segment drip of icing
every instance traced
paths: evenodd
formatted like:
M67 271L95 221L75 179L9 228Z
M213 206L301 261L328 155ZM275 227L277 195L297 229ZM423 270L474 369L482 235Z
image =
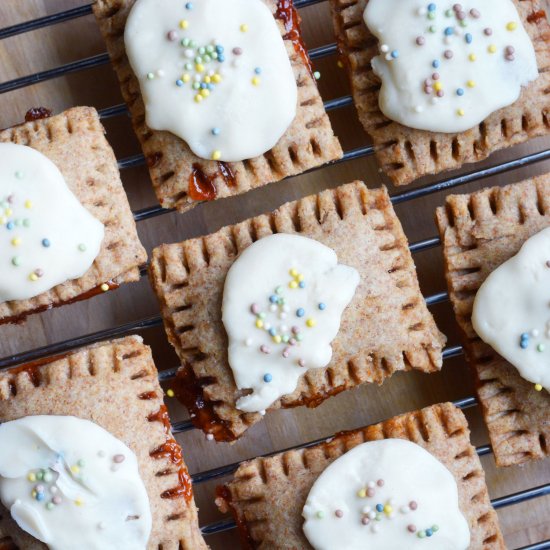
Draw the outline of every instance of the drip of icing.
M201 158L233 162L260 156L275 145L295 118L297 103L297 86L286 48L273 15L262 0L202 0L198 2L159 2L155 0L136 0L128 19L125 32L125 45L131 65L139 81L146 108L147 125L156 130L167 130L184 140L195 154Z
M104 234L104 226L85 209L69 189L63 176L54 163L41 153L30 147L3 142L0 146L0 302L29 299L51 289L57 285L80 277L86 273L99 253Z
M525 242L518 253L501 265L489 275L477 292L474 303L472 317L472 324L479 337L518 369L519 374L525 379L535 384L538 390L545 388L550 392L550 227L534 235Z
M152 521L147 492L139 474L137 458L129 448L104 429L90 421L68 416L29 416L0 425L0 500L21 528L53 550L105 550L123 548L127 550L145 550L151 529Z
M238 388L252 391L237 401L237 408L249 412L262 412L281 397L296 390L298 380L308 369L325 367L330 362L332 355L331 343L338 333L342 312L352 299L360 279L357 271L353 268L339 264L335 252L317 241L297 235L277 234L261 239L246 249L233 264L228 272L224 287L222 319L229 339L228 355L231 368Z
M381 111L389 118L409 127L436 132L452 133L465 131L477 125L492 113L515 102L520 95L521 87L536 79L538 75L535 51L512 0L486 0L482 2L470 0L460 3L429 3L424 0L415 0L404 3L400 0L369 0L364 12L364 20L371 32L379 39L381 53L372 60L373 71L383 80L378 100Z
M457 482L445 466L423 448L409 441L397 439L385 439L361 444L344 454L325 469L312 486L302 513L305 520L303 527L304 533L315 550L362 550L366 548L373 550L415 550L428 549L465 550L469 547L470 535L468 524L459 507Z

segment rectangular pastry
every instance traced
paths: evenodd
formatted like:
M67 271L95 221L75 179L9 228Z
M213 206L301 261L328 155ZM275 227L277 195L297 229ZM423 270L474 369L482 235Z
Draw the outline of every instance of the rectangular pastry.
M366 548L421 548L428 536L440 540L441 548L455 549L492 550L505 548L496 513L491 506L480 461L469 439L469 429L463 413L448 402L402 415L369 427L339 434L333 438L312 447L284 452L271 457L259 458L241 464L231 481L219 489L217 503L222 512L231 511L237 521L244 548L305 549L318 548L314 542L324 535L322 548L335 548L339 545L329 543L330 537L340 537L342 548L363 546L350 544L350 533L357 534ZM442 521L433 525L438 516L437 499L442 499L440 512ZM442 465L448 470L441 478L439 470ZM414 475L421 472L420 463L425 467L423 475ZM449 485L455 485L454 493L449 490ZM470 536L469 541L465 543L467 530Z
M396 5L393 17L408 18L408 24L395 25L401 36L395 37L395 43L380 43L364 22L363 13L375 3L377 9L392 9L392 4L380 0L330 0L339 47L348 70L355 104L362 124L372 138L380 166L396 185L405 185L422 176L458 168L464 164L482 160L494 152L549 132L548 112L550 108L550 97L547 92L550 82L550 28L542 0L507 0L493 5L487 2L455 4L460 10L448 9L438 4L418 1L407 11ZM405 107L406 98L395 106L395 99L385 95L379 76L401 61L412 68L407 76L396 78L394 84L402 83L402 90L410 89L419 103ZM428 54L428 64L415 60L414 56ZM471 112L479 116L463 123ZM496 78L493 73L495 68L503 69ZM516 45L520 36L524 42ZM529 70L532 75L523 79ZM482 110L486 101L490 106ZM379 15L370 13L374 20ZM389 91L390 83L383 84ZM528 44L530 38L535 49Z
M156 194L162 206L185 211L199 201L232 196L304 171L342 157L341 147L334 135L317 88L310 61L300 35L299 18L290 0L266 0L226 2L219 0L161 5L152 1L118 0L96 0L94 11L104 37L149 168Z
M106 139L97 112L90 107L76 107L58 115L28 122L0 132L0 249L3 255L0 270L0 323L16 322L33 313L87 298L116 287L123 283L139 280L139 266L147 260L146 252L139 241L134 220L121 181L114 154Z
M95 547L145 548L149 550L206 549L199 527L190 479L179 446L170 432L170 422L150 350L137 335L118 340L100 343L66 356L37 364L28 364L0 373L0 438L2 449L0 466L0 542L27 550L37 550L53 546L62 549L76 548L95 539ZM31 451L41 449L37 456ZM9 457L17 457L15 464Z
M418 370L428 373L441 369L444 337L437 329L421 294L406 238L385 188L370 190L360 181L286 204L273 212L224 228L213 235L155 248L150 268L150 279L160 302L166 331L183 364L178 373L179 395L194 417L195 424L219 440L235 440L269 408L304 406L314 407L332 395L364 383L381 383L396 371Z
M472 325L474 302L479 289L491 273L517 253L527 240L550 226L550 175L544 175L513 185L486 189L467 195L447 196L446 205L437 210L436 218L442 240L447 282L450 296L462 334L466 354L476 376L478 396L483 410L497 464L501 466L520 464L530 460L549 456L550 426L550 397L547 390L523 378L518 370L478 336ZM519 275L509 287L516 296L523 296ZM504 297L498 302L502 317L519 317L513 312L507 312ZM511 340L519 346L525 337L518 335Z

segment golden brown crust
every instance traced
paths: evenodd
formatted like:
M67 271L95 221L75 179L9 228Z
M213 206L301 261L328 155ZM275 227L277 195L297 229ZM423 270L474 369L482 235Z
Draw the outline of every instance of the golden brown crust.
M93 421L124 442L137 455L140 474L148 492L153 520L153 527L147 550L202 550L207 548L199 529L196 509L189 484L189 498L183 494L177 498L166 498L176 488L183 487L186 471L184 462L178 463L177 449L172 458L162 451L168 444L179 448L168 429L169 421L164 412L163 396L149 346L144 346L139 336L130 336L120 340L100 343L49 363L41 365L24 365L0 374L0 423L31 415L69 415ZM25 533L11 520L8 512L0 506L0 541L7 536L20 548L27 550L42 550L47 547Z
M104 282L113 288L122 283L140 280L139 265L146 261L147 255L138 238L135 223L123 188L114 154L104 135L104 130L95 109L88 107L76 107L52 117L25 123L12 128L0 131L0 142L8 142L29 146L37 150L53 161L63 174L69 188L88 211L105 225L105 236L98 256L89 270L80 278L60 284L49 291L30 299L0 303L0 324L20 320L29 314L75 301L100 292L99 288Z
M447 282L450 296L461 331L468 359L476 375L479 399L482 406L497 464L501 466L509 466L550 455L550 396L547 391L535 392L532 384L521 378L517 370L477 336L471 324L471 316L475 294L488 275L504 262L517 253L524 242L531 236L550 225L550 174L512 185L487 189L468 195L448 196L445 207L438 208L436 216L443 246Z
M212 235L175 244L161 246L154 250L150 270L151 282L160 301L166 331L184 366L179 372L183 392L197 390L197 408L185 398L195 416L195 423L219 439L234 439L262 417L257 413L244 413L236 409L235 403L239 395L228 363L226 334L221 319L221 305L225 276L238 254L255 241L274 233L295 233L317 240L335 250L341 263L355 267L360 273L361 281L352 301L344 312L339 333L333 343L333 356L328 368L310 370L300 379L297 389L274 404L271 408L318 405L329 396L367 382L381 383L396 371L415 369L432 373L441 367L441 354L444 338L437 329L420 292L414 266L403 231L385 189L370 190L361 182L356 182L284 205L275 211L223 229Z
M368 0L330 0L338 42L349 72L354 100L361 123L373 139L379 164L396 185L405 185L422 176L457 168L467 163L480 161L496 151L550 132L550 96L548 92L550 85L550 28L546 16L532 17L545 7L543 0L513 0L535 47L540 74L538 79L524 88L520 97L515 103L492 114L477 127L462 133L450 134L431 132L413 129L392 121L383 115L378 106L380 83L371 66L371 59L378 54L377 40L365 26L362 15Z
M392 438L404 439L420 445L445 465L455 477L458 487L460 508L469 525L471 536L470 550L497 550L505 548L496 513L491 506L485 482L485 476L478 457L469 440L469 429L463 413L451 404L446 403L405 414L375 425L341 434L328 441L310 448L290 451L267 458L259 458L243 463L236 472L232 481L225 485L217 502L222 511L231 511L239 525L244 547L279 550L288 549L312 549L302 531L302 510L313 483L332 462L357 445L368 441Z
M145 124L145 109L141 95L138 81L131 68L125 52L124 37L124 26L135 0L95 0L94 11L122 88L123 96L131 112L134 128L148 162L150 173L158 199L162 206L185 211L195 205L197 198L189 187L197 179L210 179L216 190L216 198L233 196L340 158L342 154L340 144L334 135L315 82L304 58L294 47L281 20L277 20L295 75L298 87L298 107L296 117L276 146L262 156L240 162L225 163L201 159L194 155L184 141L169 132L152 130ZM277 0L264 0L275 16L278 6Z

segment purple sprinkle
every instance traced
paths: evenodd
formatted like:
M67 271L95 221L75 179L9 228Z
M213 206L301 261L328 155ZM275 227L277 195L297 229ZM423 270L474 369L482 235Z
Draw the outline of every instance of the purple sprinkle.
M177 32L173 30L172 30L168 32L167 35L168 40L173 41L177 40L178 36Z
M119 464L125 461L125 456L121 454L116 454L118 455L114 455L113 460L115 463Z
M39 268L35 270L35 275L36 273L37 277L42 277L44 275L44 271L41 269Z
M438 92L437 90L437 95L438 97L442 97L444 96L444 92L443 90L439 90Z
M425 43L426 42L424 37L422 36L420 36L416 38L416 44L420 46L424 45Z
M460 20L464 20L466 17L466 13L463 11L457 11L456 14L457 19Z
M433 91L433 88L429 86L426 86L424 90L426 94L431 95Z
M383 487L385 483L383 479L379 479L378 481L377 479L377 484L379 487Z
M432 74L432 79L436 81L440 79L440 77L439 72L438 74L437 72Z
M303 359L299 359L298 363L300 367L305 367L306 365L305 361Z
M260 309L258 305L259 304L253 303L250 308L252 313L256 315L259 313L260 313Z
M505 58L506 58L507 61L513 61L515 60L515 56L512 54L506 54Z
M236 48L233 48L232 53L235 55L241 55L243 52L242 48L238 47L234 47Z
M265 354L269 354L270 352L270 348L268 346L264 345L263 344L260 348L260 351Z
M509 54L511 55L515 53L515 48L512 46L507 46L505 50L507 54Z
M470 11L470 15L474 18L479 18L481 14L480 13L477 9L471 9Z
M453 52L450 50L446 50L444 53L444 57L447 59L449 59L453 58Z
M492 29L490 28L485 28L484 30L484 34L487 36L491 36L493 33Z
M61 497L57 495L52 498L52 500L53 504L58 505L60 505L62 501Z

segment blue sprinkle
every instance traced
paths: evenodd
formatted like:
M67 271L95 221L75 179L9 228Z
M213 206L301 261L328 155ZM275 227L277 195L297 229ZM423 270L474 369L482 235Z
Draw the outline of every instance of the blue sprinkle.
M181 79L179 79L176 81L176 85L180 87L183 86L184 83L183 82Z
M465 40L468 44L472 43L473 39L473 37L470 33L466 33L465 36Z
M51 243L49 239L45 238L46 239L43 239L41 243L43 247L47 248L50 247Z
M185 4L185 8L188 10L194 9L193 8L193 4L190 2L189 2Z
M219 54L218 57L218 61L220 62L224 62L225 60L225 56L223 54Z
M454 34L454 30L453 27L447 27L446 29L445 27L444 33L446 36L450 36L450 35Z
M392 58L394 58L394 59L398 57L399 55L399 54L398 50L393 50L391 53Z
M261 74L262 70L260 67L256 67L254 70L255 73L257 74Z
M456 91L456 94L459 96L463 96L464 94L464 89L460 88L459 87Z
M278 302L278 296L275 295L271 295L269 298L270 302L274 304ZM212 131L212 132L214 135L218 135L219 134L219 130L217 129L215 127ZM215 130L218 130L217 134L215 131Z
M306 284L305 281L300 281L299 283L299 287L301 288L305 288Z
M45 498L45 494L42 492L38 492L36 495L36 500L39 501L43 501Z
M271 336L275 336L276 334L276 329L274 328L270 328L269 331L268 331Z
M318 306L319 310L325 310L326 308L326 304L324 303L319 303Z
M269 383L271 382L273 378L271 374L270 373L266 373L263 378L264 382Z
M440 64L439 60L435 60L432 62L432 66L435 68L439 68Z
M428 6L428 11L430 11L431 12L436 10L436 4L434 3L430 3Z
M210 83L208 84L207 85L207 89L210 90L214 90L215 86L214 84Z
M6 227L8 230L12 230L14 227L14 223L11 221L7 223Z
M296 315L299 317L303 317L305 314L305 310L303 308L299 308L296 312Z
M431 537L433 534L433 530L429 528L425 531L427 537Z
M524 340L529 340L529 336L530 337L529 333L522 333L521 335L521 339Z
M203 83L200 84L200 88L202 89L206 89L207 88L207 84L203 82Z
M216 47L216 51L219 55L220 54L224 52L224 47L220 45L217 45Z
M383 512L384 508L385 507L381 504L377 504L376 506L376 510L379 512Z
M526 349L527 348L529 344L528 340L521 340L520 342L520 346L522 349Z

